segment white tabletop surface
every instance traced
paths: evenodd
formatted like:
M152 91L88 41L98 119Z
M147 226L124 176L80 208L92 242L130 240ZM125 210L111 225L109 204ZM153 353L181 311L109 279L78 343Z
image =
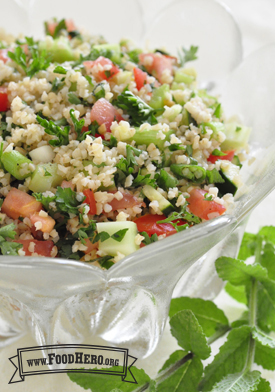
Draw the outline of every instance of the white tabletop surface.
M274 0L223 0L230 7L240 26L243 37L244 51L245 55L271 42L275 42L275 5ZM31 336L27 335L8 347L3 348L0 352L0 388L1 392L51 392L55 391L62 392L69 392L85 391L82 388L71 382L65 374L47 375L41 375L37 377L27 377L24 383L7 385L13 372L14 368L8 360L9 357L14 356L18 347L28 347L36 345ZM161 342L155 352L149 357L136 363L138 367L142 367L153 377L166 359L177 348L176 341L171 337L168 326L167 326ZM250 218L248 225L247 230L255 233L261 226L268 225L275 225L275 190L255 209ZM243 311L242 307L228 297L225 293L221 293L215 302L224 309L229 319L233 320ZM263 376L269 380L272 386L272 390L275 390L275 372L263 371ZM158 0L158 7L168 4L170 0ZM89 344L100 344L100 340L93 339ZM142 3L146 9L147 0L141 0ZM212 354L217 351L217 346L214 346Z

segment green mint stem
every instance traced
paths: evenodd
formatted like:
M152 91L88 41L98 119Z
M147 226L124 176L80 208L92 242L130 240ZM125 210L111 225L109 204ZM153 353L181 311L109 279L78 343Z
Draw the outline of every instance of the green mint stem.
M207 339L207 343L210 345L211 344L217 340L233 328L229 327L231 326L224 326L219 329L211 336Z
M257 295L258 283L257 281L254 277L251 282L250 294L249 303L249 324L251 328L255 327L256 325L257 302ZM248 354L248 358L247 363L245 369L246 371L250 371L254 361L255 349L255 341L252 336L252 331L251 333ZM263 239L259 235L257 238L257 243L255 253L255 263L259 263L261 255Z

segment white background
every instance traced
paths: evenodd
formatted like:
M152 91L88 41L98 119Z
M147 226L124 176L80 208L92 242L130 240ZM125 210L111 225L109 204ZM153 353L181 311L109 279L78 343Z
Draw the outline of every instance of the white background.
M274 0L225 0L224 3L228 5L231 9L240 26L243 35L244 53L246 55L259 48L271 42L275 42L275 4ZM30 336L25 336L12 345L1 350L0 353L0 383L2 392L12 392L16 391L25 392L54 392L52 391L65 392L84 391L82 388L70 382L67 376L63 374L27 377L24 383L8 385L8 381L13 373L14 369L8 360L8 358L15 355L18 347L25 347L37 345ZM162 341L156 351L147 359L138 361L137 366L142 367L151 375L154 376L159 368L167 358L177 347L175 341L171 336L169 332L169 328L166 328ZM275 225L275 192L272 192L254 211L251 216L248 226L248 231L255 232L263 225ZM226 313L231 320L237 317L242 311L241 307L224 294L218 297L216 301L218 305L226 309ZM156 7L160 8L164 5L168 4L171 0L141 0L144 9L147 13L149 19L151 12L155 11ZM275 392L275 377L273 372L264 371L263 375L270 380L273 389ZM0 0L1 9L7 5L6 1ZM100 344L99 340L95 341L94 339L89 344ZM7 20L5 20L5 25L7 25ZM214 352L218 349L215 347Z

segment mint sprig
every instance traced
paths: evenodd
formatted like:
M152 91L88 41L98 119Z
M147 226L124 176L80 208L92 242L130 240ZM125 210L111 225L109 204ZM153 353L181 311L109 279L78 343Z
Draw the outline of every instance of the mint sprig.
M163 365L156 378L152 379L141 370L131 366L132 372L138 381L138 385L128 384L109 376L100 376L105 392L117 391L124 392L133 391L172 392L272 392L269 382L263 379L260 372L252 369L254 363L268 370L275 370L275 339L269 335L269 331L275 331L275 291L274 266L273 262L275 258L275 227L263 227L257 235L246 233L242 243L238 258L220 257L216 262L216 267L219 277L227 282L227 292L236 300L246 305L247 309L240 318L230 324L222 310L217 307L212 301L208 301L198 298L191 298L185 297L172 299L169 316L172 335L177 339L178 344L183 349L175 351ZM73 375L69 374L69 378L85 388L94 391L98 391L99 376L94 374L77 375L78 379ZM204 369L202 360L209 358L212 343L228 333L227 337L212 361ZM246 260L254 255L254 263Z

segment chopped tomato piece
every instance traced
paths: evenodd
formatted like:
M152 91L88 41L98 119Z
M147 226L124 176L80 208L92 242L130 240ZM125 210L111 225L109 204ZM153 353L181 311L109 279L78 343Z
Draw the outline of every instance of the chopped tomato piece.
M5 63L7 62L9 58L8 55L8 51L11 49L1 49L0 52L0 60L1 60Z
M4 112L8 110L10 108L9 99L8 101L7 87L0 87L0 112Z
M204 199L205 195L207 192L201 189L194 188L190 193L190 197L187 199L189 204L188 207L191 213L192 213L202 219L208 220L213 218L216 216L222 215L226 210L227 209L223 206L211 200L206 200Z
M158 79L161 82L163 82L163 78L162 76L164 71L167 70L171 74L172 74L173 68L173 64L174 60L172 58L168 57L165 56L158 53L151 53L145 54L143 53L139 55L139 60L140 64L144 66L148 72Z
M213 155L211 154L207 160L212 163L215 163L218 159L232 161L235 153L235 150L229 150L231 151L227 151L223 152L227 155L219 156Z
M84 239L84 240L86 244L85 244L88 248L83 252L86 254L90 253L93 250L98 249L99 242L98 244L98 242L94 243L93 243L87 238L88 239Z
M55 225L56 222L55 221L52 217L48 216L40 216L38 212L36 212L30 216L30 220L32 224L36 227L35 223L41 223L40 227L38 227L38 230L42 231L44 233L50 233L53 229Z
M140 232L144 231L150 236L154 234L161 235L165 234L167 236L177 233L176 229L175 229L171 223L156 223L159 221L165 220L167 216L163 215L156 215L148 214L135 219L134 221L137 225L138 231ZM178 226L180 226L185 224L187 223L183 220L178 220L174 222L176 222Z
M71 188L74 192L75 187L75 183L74 185L71 181L67 181L63 180L61 184L61 188Z
M107 203L109 204L113 207L112 208L113 211L121 209L131 208L138 205L145 205L144 203L139 201L137 197L128 193L123 193L123 197L121 200L117 200L115 197L111 202Z
M75 26L73 21L70 19L66 19L68 20L65 20L66 27L68 32L74 31L76 30L76 26ZM57 28L58 23L57 22L53 22L51 23L47 23L47 27L50 34L52 37L54 34L56 26Z
M96 203L94 194L93 190L87 189L83 191L83 193L86 197L86 198L85 202L90 206L89 214L91 215L95 215L97 210L96 207Z
M110 79L119 72L119 68L113 64L113 62L109 59L102 56L98 57L95 61L85 61L83 64L86 69L94 69L95 72L93 73L96 78L100 81L104 80L108 80Z
M107 132L110 132L110 128L112 124L113 121L119 121L123 120L123 118L111 103L109 102L104 98L100 98L93 106L92 108L90 117L92 122L96 121L99 125L105 124Z
M134 75L137 88L139 91L147 82L147 73L142 71L142 70L136 67L135 69L134 67Z
M30 240L16 240L12 241L15 242L19 243L23 245L23 252L24 250L26 256L30 256L34 253L36 253L40 256L49 257L51 257L51 253L54 246L54 245L53 241L49 240L45 241L41 241L32 239ZM30 246L30 243L34 243L34 250L32 253L29 249L29 247L33 248L32 247L32 245Z
M42 208L42 204L36 200L33 196L30 195L13 187L6 197L4 201L2 206L1 211L11 218L16 219L20 217L29 217L36 212L39 212Z

